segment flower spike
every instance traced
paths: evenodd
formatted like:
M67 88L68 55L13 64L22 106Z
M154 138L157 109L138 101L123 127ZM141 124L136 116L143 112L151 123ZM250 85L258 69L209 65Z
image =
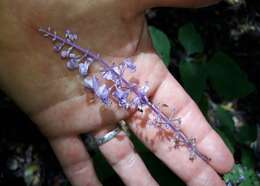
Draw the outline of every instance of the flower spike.
M78 69L79 74L83 79L83 86L87 89L91 90L95 95L98 98L106 105L109 105L111 99L118 104L119 107L126 109L134 108L140 112L144 112L143 107L148 108L152 115L150 124L159 129L160 138L170 140L174 148L185 146L188 150L190 154L189 159L193 161L198 157L207 162L211 160L208 157L199 152L196 146L196 138L188 138L180 129L181 118L173 118L173 116L167 117L164 113L160 111L159 107L152 103L147 96L149 89L147 81L144 86L138 87L136 84L128 82L123 76L126 69L133 73L136 69L136 67L131 58L124 59L118 66L114 64L110 65L97 54L93 53L89 50L81 47L74 42L78 40L78 36L69 30L65 30L64 37L59 36L58 34L49 27L46 29L38 29L39 32L43 34L43 36L49 38L54 44L53 48L55 52L59 53L62 59L66 59L67 61L66 67L70 70ZM91 76L89 75L88 70L93 63L98 63L102 68L99 74ZM109 87L105 84L102 84L101 81L109 81L113 84Z

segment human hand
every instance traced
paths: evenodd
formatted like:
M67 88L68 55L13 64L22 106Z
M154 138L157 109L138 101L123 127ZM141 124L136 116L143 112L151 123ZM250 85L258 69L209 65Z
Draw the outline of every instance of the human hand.
M187 6L194 3L194 0L178 1L170 0L154 1L150 0L130 1L111 0L107 1L81 1L73 2L64 0L37 2L32 0L25 3L18 0L12 2L5 0L0 3L1 11L0 22L3 27L0 32L0 54L2 58L0 65L0 85L35 122L43 133L47 137L67 175L73 185L99 185L89 156L84 145L77 135L83 133L90 132L94 135L99 136L114 128L118 120L125 119L132 130L139 138L150 149L173 171L189 185L223 185L217 173L227 172L233 166L233 158L221 139L210 127L195 104L168 71L152 48L143 15L144 9L156 6ZM212 159L208 164L199 159L192 162L188 160L188 153L186 149L168 150L169 143L156 138L157 129L145 127L147 121L141 119L140 113L129 113L116 107L106 108L98 101L92 102L93 96L85 92L76 73L67 71L60 59L51 51L49 41L43 39L36 30L41 26L46 26L50 24L59 32L69 28L76 32L80 37L79 45L101 54L104 59L117 62L126 57L132 57L137 67L137 71L132 75L128 75L127 79L136 78L141 85L148 80L150 88L148 95L153 103L166 103L177 110L176 117L182 117L181 129L188 136L197 137L197 148L204 154ZM122 133L123 139L116 138L100 146L100 150L125 183L127 185L157 185L140 158L134 151L130 140Z

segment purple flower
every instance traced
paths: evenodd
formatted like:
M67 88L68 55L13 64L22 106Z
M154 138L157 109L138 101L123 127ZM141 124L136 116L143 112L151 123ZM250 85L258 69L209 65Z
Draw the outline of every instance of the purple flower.
M145 85L142 86L139 90L142 95L146 95L149 89L149 87L146 81Z
M96 90L98 86L98 82L95 76L92 76L92 78L85 78L83 81L83 83L84 87L89 89L93 90L94 93L95 91Z
M61 52L59 51L63 48L64 44L65 43L59 43L53 46L53 50L56 52Z
M120 76L121 75L121 71L120 67L116 66L113 67L102 71L102 75L104 79L109 80L115 81L118 77L118 75ZM115 74L119 74L117 75Z
M137 108L141 109L143 106L144 105L148 102L148 99L146 95L149 89L149 85L148 87L147 83L144 85L140 88L139 87L139 92L140 94L134 98L133 99L131 103L131 104Z
M108 104L109 102L109 91L105 84L104 84L100 86L99 87L99 83L96 77L94 76L91 78L85 78L83 83L86 88L90 89L94 92L97 97L99 97L104 104Z
M73 70L79 67L79 65L80 59L75 58L71 58L67 61L66 66L69 70Z
M94 59L92 57L88 56L86 57L86 61L90 62L88 63L93 63L94 61Z
M111 70L110 69L108 70L102 71L102 75L104 79L109 80L115 81L113 80L115 80L115 76Z
M71 58L78 58L79 60L80 56L77 56L75 53L69 53L68 57Z
M91 57L86 57L84 61L84 62L79 64L79 72L82 77L84 77L88 75L88 71L89 67L94 61L95 60Z
M61 58L65 58L68 57L68 51L66 50L62 50L60 54L61 56Z
M60 54L61 56L61 58L65 58L70 57L70 54L73 48L74 47L69 47L68 49L62 50ZM73 57L72 55L71 57ZM75 55L75 54L74 53L74 55Z
M87 76L90 63L89 63L85 61L84 63L80 63L79 66L79 71L80 75L84 77Z
M61 57L68 60L66 65L68 69L74 69L79 68L79 72L82 77L84 77L83 84L85 88L90 89L105 105L109 104L110 91L114 86L115 88L112 94L120 107L127 109L131 106L135 106L140 112L143 112L143 106L145 106L151 110L154 116L151 123L156 127L167 132L172 131L173 133L173 142L175 147L185 145L190 152L190 159L194 160L197 156L208 162L210 159L198 151L195 146L195 138L189 139L179 128L181 121L180 119L173 119L166 116L148 99L147 94L149 88L147 83L139 89L136 84L129 82L123 77L125 70L132 72L136 71L136 66L130 58L124 59L121 64L116 66L115 64L111 65L104 60L98 55L91 52L87 49L86 50L73 42L78 39L77 35L68 30L65 31L65 38L63 38L56 36L56 32L49 29L38 29L45 36L54 41L55 46L53 48L56 52L60 53ZM89 66L94 62L100 63L103 68L101 72L103 79L112 81L113 85L109 88L104 84L101 85L95 76L87 77ZM130 93L134 96L132 100L128 98ZM76 50L78 54L72 52L72 50ZM64 45L67 49L63 50Z
M136 108L141 108L142 107L142 103L140 97L137 96L132 100L131 105L134 106Z
M116 98L116 102L117 101L119 106L121 107L128 108L128 104L129 106L127 98L129 94L129 90L124 91L121 89L116 87L116 90L111 94Z
M54 35L52 39L53 42L55 42L57 38L57 32L55 30L53 34Z
M115 66L113 68L104 70L101 72L104 79L113 81L114 82L116 86L120 86L122 81L121 80L122 72L120 68L121 67ZM116 75L115 73L116 71Z
M135 63L134 65L133 62L130 58L127 58L123 60L122 64L130 70L130 72L134 72L136 69Z
M69 30L66 30L65 33L65 38L66 38L71 41L73 41L78 39L77 35L73 33Z
M120 66L115 66L112 68L114 72L115 72L119 75L122 75L122 68L121 70Z
M109 102L109 91L105 84L104 84L99 87L98 88L95 92L96 96L100 98L103 103L107 105Z

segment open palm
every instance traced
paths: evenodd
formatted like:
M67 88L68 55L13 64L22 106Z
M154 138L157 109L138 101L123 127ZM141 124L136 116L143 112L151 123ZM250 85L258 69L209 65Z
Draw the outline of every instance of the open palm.
M145 9L156 6L197 6L210 4L214 0L207 0L200 2L193 0L180 1L176 0L162 0L158 1L148 0L134 0L122 1L118 0L82 1L57 0L39 1L29 0L25 3L18 0L13 1L3 0L0 4L0 23L5 26L0 30L0 54L1 58L0 67L0 83L3 90L8 93L25 112L32 118L49 141L55 152L66 174L73 185L100 185L96 175L90 158L83 143L78 136L83 133L89 132L96 136L101 135L114 128L117 122L122 119L126 120L130 128L145 145L174 172L189 185L224 185L217 173L229 171L233 164L233 158L221 139L207 122L193 101L168 71L152 48L143 13ZM64 64L56 54L52 52L50 42L41 37L37 30L39 26L53 26L58 32L70 28L80 36L78 44L100 54L108 61L117 63L124 58L129 57L133 58L138 70L133 74L127 74L126 78L142 84L148 80L150 88L148 95L151 101L155 103L166 103L170 108L174 107L176 111L176 117L182 117L181 129L186 135L197 139L197 146L200 151L212 159L208 164L199 159L191 163L188 157L188 152L184 148L169 150L169 142L156 137L158 128L145 127L147 122L139 112L129 113L114 106L107 108L98 101L93 99L92 93L86 93L82 87L81 81L77 73L66 70ZM126 185L157 185L156 181L151 177L143 162L135 151L131 141L122 133L120 138L115 138L99 147L105 157L122 179ZM90 70L94 73L95 67Z

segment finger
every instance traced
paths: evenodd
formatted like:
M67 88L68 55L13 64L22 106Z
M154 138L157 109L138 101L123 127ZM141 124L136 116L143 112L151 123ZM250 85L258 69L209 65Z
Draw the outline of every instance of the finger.
M110 164L117 173L121 178L125 185L132 186L156 186L158 185L152 177L138 154L134 150L133 144L129 139L124 132L120 132L118 135L111 140L100 146L99 147L100 150ZM97 133L96 132L96 137L101 136L108 132L107 129L103 129Z
M216 169L220 172L228 171L233 166L233 159L231 154L219 136L212 130L194 103L181 87L167 71L163 64L149 54L141 59L140 65L145 64L147 69L152 69L149 74L157 74L157 79L163 76L162 83L159 85L156 83L152 85L150 95L152 95L152 101L158 103L167 103L171 109L173 106L177 111L177 117L183 117L182 131L189 137L196 137L198 140L198 149L204 154L208 156L213 160L210 163L212 167ZM158 129L147 127L148 120L136 112L130 119L129 122L135 124L130 126L140 139L161 159L184 180L188 183L199 182L204 183L205 176L212 178L212 182L222 183L216 172L204 162L201 160L196 160L194 164L188 160L188 153L185 149L169 151L169 143L158 138ZM154 75L147 78L149 82L153 82ZM167 75L161 75L166 73ZM160 75L159 72L163 73Z
M181 126L181 130L189 137L194 137L197 139L198 147L200 150L211 158L210 164L220 172L224 172L228 171L233 164L233 158L230 152L222 140L217 134L210 126L196 105L179 84L172 76L168 71L164 64L161 61L158 56L151 53L141 56L136 59L136 63L139 69L150 69L149 75L139 72L140 76L140 83L146 81L150 82L150 91L147 93L153 103L158 104L158 103L163 104L165 103L169 106L165 110L162 106L161 110L167 115L171 115L172 107L176 110L175 118L181 118L182 122ZM149 121L147 121L141 125L144 126ZM131 119L133 120L137 118L134 116Z
M97 186L101 185L95 173L94 168L92 164L92 162L86 150L84 145L80 139L76 136L69 136L67 137L63 137L55 138L50 140L50 143L55 153L61 164L66 175L70 181L72 185L77 186L84 186L86 185Z
M208 6L219 2L220 0L142 0L145 7L146 8L160 7L165 6L183 7L190 8L196 8Z
M75 97L66 101L57 104L31 117L38 125L42 133L52 138L58 135L67 135L84 133L91 130L102 127L102 125L109 125L113 124L127 116L128 114L127 112L121 109L119 110L116 104L111 104L111 106L107 107L96 99L91 92L87 92L86 95Z
M172 144L169 140L164 140L160 134L159 129L152 127L148 127L147 124L143 124L144 119L143 116L134 116L133 119L128 121L131 129L144 144L160 159L174 172L185 182L189 185L194 186L200 185L201 186L211 185L214 186L224 185L222 181L218 175L214 170L214 169L201 159L197 159L193 161L189 161L189 151L185 148L180 148L176 149L172 148Z
M201 152L212 159L209 163L215 169L219 172L227 172L232 168L233 164L233 160L232 155L228 149L225 145L223 141L218 135L211 127L206 120L194 102L185 92L175 79L169 74L168 74L163 82L157 90L153 97L152 101L156 103L166 103L170 106L167 110L170 111L170 108L176 108L176 118L181 118L182 123L180 127L183 132L189 137L195 137L197 142L197 147L199 150ZM174 95L169 92L169 90L174 90ZM170 113L167 114L170 115Z

